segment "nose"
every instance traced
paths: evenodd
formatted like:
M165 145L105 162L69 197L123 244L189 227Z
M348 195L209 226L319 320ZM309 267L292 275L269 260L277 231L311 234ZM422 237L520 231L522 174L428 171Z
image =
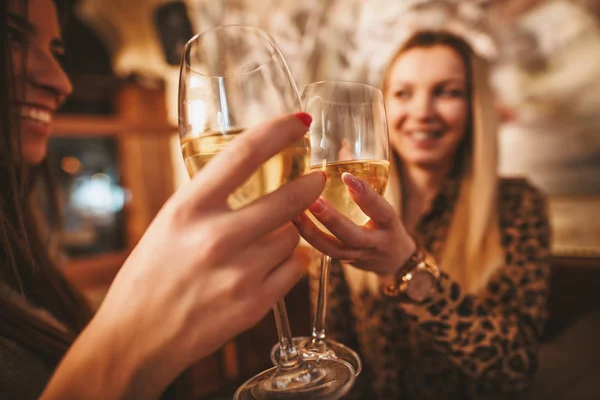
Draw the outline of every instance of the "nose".
M68 95L72 93L73 88L70 80L54 54L50 50L36 49L38 50L31 49L28 58L28 79L33 86L49 93L54 96L57 106L63 102Z
M433 97L429 94L425 92L416 92L412 97L410 102L408 106L408 114L412 117L419 120L426 120L432 118L434 115L434 101Z

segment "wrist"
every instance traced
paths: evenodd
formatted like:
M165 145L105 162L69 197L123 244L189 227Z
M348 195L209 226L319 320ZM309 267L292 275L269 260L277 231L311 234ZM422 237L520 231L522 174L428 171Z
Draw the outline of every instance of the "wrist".
M434 294L437 283L440 278L440 270L433 256L422 246L417 246L416 250L406 263L398 272L398 274L393 281L383 282L381 286L381 293L386 297L402 303L407 301L415 303L422 304L431 299Z
M417 246L415 241L411 237L407 235L407 239L401 246L401 251L402 257L398 259L398 261L391 270L383 274L379 274L379 278L381 283L387 283L394 282L401 271L405 267L407 263L413 256L417 250Z

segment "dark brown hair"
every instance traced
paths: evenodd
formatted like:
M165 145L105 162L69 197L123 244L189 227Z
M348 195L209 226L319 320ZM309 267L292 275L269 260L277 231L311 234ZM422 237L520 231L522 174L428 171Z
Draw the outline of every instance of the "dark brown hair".
M27 166L21 156L18 117L14 106L16 91L8 31L8 1L3 1L0 7L0 64L2 68L0 79L0 267L0 282L25 299L34 307L38 307L47 311L67 329L63 330L20 306L5 293L0 296L0 336L13 341L31 351L53 368L89 319L90 311L82 296L66 281L49 252L47 241L42 237L33 206L34 187L41 182L50 200L50 204L56 206L52 185L47 179L49 175L46 161L35 167ZM27 0L22 0L22 15L27 15Z

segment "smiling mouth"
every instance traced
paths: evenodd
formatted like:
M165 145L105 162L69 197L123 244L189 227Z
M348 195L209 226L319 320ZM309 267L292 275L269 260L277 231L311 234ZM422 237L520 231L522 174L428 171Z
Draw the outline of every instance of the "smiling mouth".
M20 117L24 119L29 120L40 124L49 125L52 121L52 112L46 109L41 108L33 106L23 105L20 110Z
M418 141L423 141L428 140L437 139L443 136L443 131L441 130L433 130L431 131L413 131L409 133L410 137Z

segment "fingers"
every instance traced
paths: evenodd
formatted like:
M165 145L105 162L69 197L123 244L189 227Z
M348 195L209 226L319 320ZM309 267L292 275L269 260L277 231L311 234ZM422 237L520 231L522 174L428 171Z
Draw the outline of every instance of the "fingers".
M297 230L292 223L288 223L276 230L268 234L245 250L240 256L240 258L247 261L247 267L253 276L258 276L261 281L276 267L282 263L292 255L294 250L299 242L300 236Z
M353 221L335 209L322 195L318 200L309 207L309 211L313 214L315 218L343 243L349 246L365 248L372 246L371 239L369 236L369 232L360 226L356 225Z
M269 120L246 130L236 138L209 162L193 180L190 184L193 193L191 197L195 203L204 204L222 204L232 192L248 179L260 165L306 134L310 119L307 114L300 113L298 114L290 114Z
M349 173L346 172L342 174L342 180L346 185L353 200L361 209L378 227L386 228L392 226L398 219L395 209L380 195L365 182Z
M259 199L253 203L241 209L233 211L235 226L233 226L232 239L237 243L245 244L257 237L260 237L291 220L300 214L314 202L325 187L325 176L320 170L294 180L275 191Z
M324 232L313 223L306 214L302 214L293 220L293 222L302 237L315 248L322 253L326 254L335 259L342 260L354 260L360 258L363 254L363 250L350 248L342 243L336 238Z
M300 279L302 276L302 267L300 262L292 255L278 266L271 271L271 273L266 276L260 289L257 294L260 303L272 306L279 300L285 296Z

